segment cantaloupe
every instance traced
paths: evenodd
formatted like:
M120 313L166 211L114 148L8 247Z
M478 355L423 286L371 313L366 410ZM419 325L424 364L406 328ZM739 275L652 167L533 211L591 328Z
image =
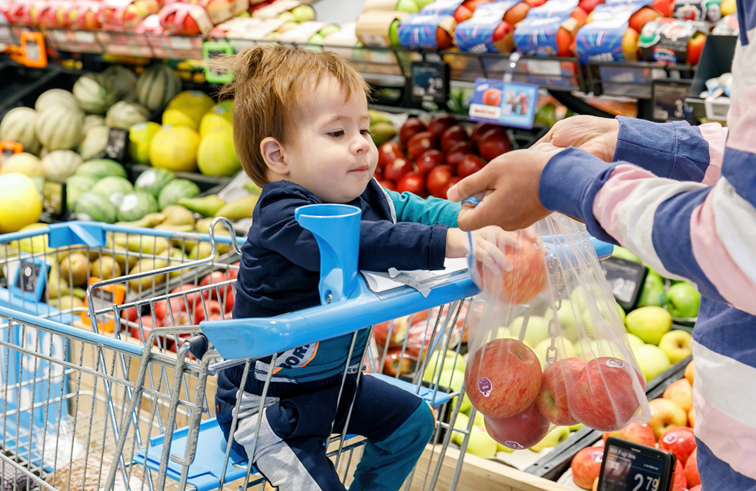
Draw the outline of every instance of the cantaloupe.
M44 177L44 173L42 167L40 159L30 153L22 152L11 156L5 161L0 169L0 173L4 174L9 173L19 173L31 177Z
M55 105L44 110L38 115L35 125L36 134L41 144L49 150L70 149L75 147L80 143L81 139L83 123L83 114L64 106Z
M181 81L174 70L164 65L159 65L148 68L138 79L136 88L137 98L140 104L152 111L158 110L164 108L170 100L178 94L181 89Z
M65 182L66 179L74 174L77 168L84 160L80 154L70 150L55 150L46 155L42 160L41 163L45 179L58 182Z
M128 129L133 125L147 121L149 117L149 110L145 107L139 104L121 101L114 104L108 111L105 120L106 126L123 129Z
M85 161L98 157L103 153L107 146L110 133L110 128L106 126L97 126L92 128L86 133L77 149L77 151Z
M88 113L93 114L103 114L116 102L117 97L114 91L111 79L103 74L85 74L78 79L74 85L72 92L79 106Z
M24 107L19 107L11 110L5 115L0 123L0 140L21 143L24 151L33 154L38 154L40 150L41 146L36 136L35 128L34 127L38 114L35 110Z
M41 94L37 99L35 103L35 110L39 112L52 106L59 105L65 106L76 110L80 110L75 97L71 92L61 89L50 89Z

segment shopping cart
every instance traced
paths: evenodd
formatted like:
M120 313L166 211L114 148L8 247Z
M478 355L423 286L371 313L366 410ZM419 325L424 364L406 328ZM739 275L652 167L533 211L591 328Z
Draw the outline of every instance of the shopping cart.
M130 228L87 222L68 222L0 237L0 265L8 287L0 290L0 368L2 372L2 448L0 459L4 487L59 489L156 489L193 487L199 491L266 486L264 477L226 442L215 418L214 396L218 371L243 366L242 387L258 359L272 357L269 367L274 367L277 353L309 343L346 335L352 338L341 381L346 380L352 354L362 359L357 377L377 377L421 396L435 412L438 427L404 489L408 490L456 489L475 414L473 407L468 424L454 428L463 401L464 387L443 387L442 374L463 362L465 331L478 310L471 298L479 292L465 270L448 271L424 279L420 288L400 285L374 292L357 270L360 213L356 208L340 205L320 205L298 209L297 220L316 236L321 252L320 306L272 318L230 320L240 248L227 220L215 219L209 235ZM399 349L398 364L410 357L416 365L412 373L381 374L389 346L379 349L371 336L373 326L388 322L388 337L403 323L421 331L418 346L410 346L407 336ZM329 438L325 449L347 485L366 440L349 432L349 414L344 431ZM117 263L130 274L104 279L89 279L93 272L104 275L105 265ZM443 465L454 433L461 454L453 465ZM85 274L74 270L71 258L78 253L88 257ZM267 371L262 401L274 373ZM176 251L205 250L188 256Z

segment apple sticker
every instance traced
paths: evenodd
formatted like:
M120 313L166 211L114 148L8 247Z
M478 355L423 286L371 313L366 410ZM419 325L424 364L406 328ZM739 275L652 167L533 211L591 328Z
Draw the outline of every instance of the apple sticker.
M622 360L616 359L609 359L606 363L607 366L613 368L621 368L624 366L624 362Z
M478 390L482 393L484 397L488 397L492 391L493 387L491 381L487 378L483 377L478 380Z
M663 439L664 443L671 444L678 440L678 435L675 433L668 433Z
M507 447L516 450L522 450L527 448L516 442L512 441L506 441L503 445Z
M594 461L598 463L601 463L603 459L603 452L601 452L595 451L597 452L593 452L591 456Z

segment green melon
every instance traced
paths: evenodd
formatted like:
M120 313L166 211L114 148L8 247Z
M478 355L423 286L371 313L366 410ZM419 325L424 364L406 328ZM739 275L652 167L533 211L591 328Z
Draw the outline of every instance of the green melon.
M64 106L73 109L80 110L79 106L74 96L71 92L61 89L50 89L41 94L37 99L35 105L35 110L39 112L50 107L58 105Z
M82 157L78 154L70 150L56 150L48 153L41 161L43 171L45 179L52 181L63 182L75 173L76 169L83 161Z
M83 124L82 133L85 137L89 131L94 128L97 127L105 126L105 119L103 116L95 115L88 115L84 117Z
M35 127L35 123L39 114L35 110L24 107L20 107L11 110L5 115L0 123L0 140L21 143L24 151L33 154L38 154L41 146L36 136Z
M137 78L136 74L131 70L125 67L118 65L113 65L102 73L111 79L114 91L118 99L122 100L133 97L135 93Z
M64 106L56 105L43 110L38 116L35 123L35 129L37 137L42 145L49 150L70 149L75 147L80 143L81 139L83 123L83 116L80 112L72 110L68 107Z
M136 88L137 97L140 104L152 111L158 110L164 108L168 103L172 99L178 94L181 89L181 81L174 70L164 65L157 65L148 69L139 77Z
M93 114L103 114L116 102L117 98L113 88L112 82L109 77L101 74L85 74L78 79L74 85L73 90L73 94L77 102L82 109L88 113Z
M149 110L145 107L139 104L121 101L116 103L108 110L105 121L107 126L116 128L127 129L136 124L148 121L149 115Z
M88 160L96 158L104 152L107 146L110 132L110 128L106 126L97 126L90 129L85 135L77 149L77 152L81 155L84 160Z

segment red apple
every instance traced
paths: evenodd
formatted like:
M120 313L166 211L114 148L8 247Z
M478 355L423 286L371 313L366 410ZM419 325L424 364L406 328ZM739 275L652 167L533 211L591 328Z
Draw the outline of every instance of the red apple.
M442 113L433 117L430 122L428 126L428 131L434 136L438 138L440 136L449 128L459 124L455 117L451 115L446 113Z
M391 320L376 324L373 329L373 336L377 343L384 346L388 343L390 348L401 346L408 332L410 322L418 322L427 320L428 310L401 317Z
M233 295L233 284L228 284L224 286L211 288L203 291L204 298L211 298L217 300L229 295ZM225 271L216 271L203 278L199 285L201 287L208 287L220 283L230 281Z
M482 347L475 353L465 372L465 384L468 397L478 411L493 418L507 418L521 413L534 403L541 385L541 368L538 359L531 349L516 339L495 339Z
M629 22L629 27L635 30L640 33L643 27L647 23L661 16L661 14L652 8L648 7L642 7L630 17Z
M492 269L477 261L475 265L476 281L488 296L510 305L520 305L533 299L547 287L548 273L542 249L522 236L518 236L521 246L518 250L510 246L504 246L504 253L512 267L512 271L503 271L498 268Z
M413 359L405 352L403 357L401 346L396 348L392 348L388 350L384 362L383 373L386 375L393 376L409 373L414 370L417 360Z
M556 38L557 44L557 56L562 57L570 57L572 54L572 49L571 49L574 39L573 33L562 27L560 27L557 32Z
M479 157L475 155L466 155L462 159L457 166L457 173L458 177L463 178L473 174L481 169L485 166L485 162Z
M383 171L381 167L377 166L374 172L373 177L375 178L379 181L383 179Z
M687 49L687 64L694 66L698 64L706 39L707 35L701 32L697 32L689 39Z
M659 448L670 452L674 454L680 462L687 462L688 458L696 448L696 443L693 430L686 427L679 427L666 430L659 438Z
M168 321L171 315L176 315L182 312L186 312L186 306L182 296L170 298L170 300L163 300L153 303L153 310L158 323L163 325L170 324Z
M491 437L499 443L510 449L519 450L531 447L535 445L545 437L549 430L549 423L538 410L534 403L523 411L510 417L500 418L496 418L485 416L484 421L486 430Z
M178 304L183 312L188 312L192 315L196 308L201 308L203 296L202 292L197 291L192 293L185 293L172 299L171 304L175 311L174 301L178 300ZM197 290L199 287L192 284L187 284L176 288L171 291L172 294L193 290Z
M597 5L604 3L604 0L580 0L578 6L584 11L589 14L594 10Z
M576 485L584 489L591 489L594 482L599 476L603 459L604 448L600 447L589 447L582 450L575 455L570 466L573 476L573 480Z
M587 12L578 5L572 12L570 17L575 18L578 22L579 26L585 25L588 16Z
M477 143L484 134L491 130L495 130L499 131L503 134L505 134L505 130L500 126L495 125L488 123L477 123L474 127L470 136L471 139Z
M652 7L659 12L664 16L670 17L672 16L675 0L653 0Z
M441 165L432 169L428 174L426 182L426 187L430 194L438 198L440 193L448 183L453 175L453 168L447 165Z
M687 487L686 477L683 466L679 460L677 460L674 472L673 480L671 488L671 491L684 491Z
M231 264L227 271L229 279L237 279L240 264L240 260L236 262Z
M455 176L450 179L446 186L443 187L435 197L444 199L448 199L447 191L454 185L461 181L461 177ZM464 330L463 338L464 340L460 342L465 342L466 338L468 330Z
M444 29L440 27L437 27L436 31L436 35L437 49L442 50L447 49L452 46L453 42L452 36Z
M192 325L192 321L187 312L183 311L174 311L172 315L168 314L162 323L162 327L175 327Z
M402 157L398 157L384 168L384 177L385 179L396 183L406 174L413 171L413 166L410 160Z
M538 7L542 5L547 1L545 0L524 0L532 7Z
M566 358L553 363L545 369L542 375L542 384L536 402L538 408L547 420L555 425L568 426L577 424L576 420L570 414L568 398L568 390L580 376L585 367L585 360L578 358Z
M645 424L632 423L619 431L604 433L603 440L606 441L608 437L612 436L652 447L655 447L656 439L652 429Z
M457 24L466 21L472 17L472 11L464 5L460 5L454 12L454 17Z
M515 25L525 18L531 7L529 4L523 1L511 7L503 16L503 20L510 24L510 27Z
M599 431L615 431L627 425L630 420L640 406L639 398L634 389L633 378L641 382L641 387L645 390L645 384L642 377L628 363L616 358L608 357L601 357L588 362L585 369L580 377L571 389L570 400L570 409L573 416L577 421Z
M397 192L401 193L405 192L409 192L418 196L421 196L425 195L425 178L423 174L414 171L406 174L401 178L397 184Z
M697 467L697 450L693 450L693 451L688 458L684 467L684 471L686 479L687 485L691 489L695 486L699 486L701 482L700 476Z
M461 142L469 141L469 137L463 127L459 125L455 125L445 130L440 137L440 148L444 153L448 153L453 146Z
M447 164L455 168L456 168L464 157L468 155L474 155L476 152L476 145L471 141L463 141L455 144L446 154L445 160Z
M139 317L140 317L139 312L136 307L129 307L131 308L119 310L119 314L122 322L125 321L132 322L136 323Z
M422 154L416 161L417 168L420 173L426 175L435 167L443 164L444 160L443 153L438 150L432 149Z
M217 300L211 300L206 303L204 307L200 306L197 308L194 314L194 324L196 325L205 320L223 320L223 311L220 304ZM207 314L205 311L207 308Z
M507 135L499 130L490 130L478 139L478 149L481 156L488 161L492 160L501 155L512 150L511 144Z
M436 144L436 139L430 132L424 131L413 135L407 144L407 152L411 158L416 158L431 149L435 148Z
M491 88L485 91L483 95L483 104L491 106L499 106L501 102L501 90Z
M138 324L141 323L141 329L145 335L142 336L139 325L130 327L129 332L130 336L145 343L150 334L151 330L157 327L162 327L159 321L156 327L153 321L152 316L146 315L141 317L141 321L137 321ZM161 340L162 346L166 346L165 342ZM154 344L157 345L158 341L156 337Z
M396 189L394 183L390 181L384 180L380 181L379 180L379 185L380 185L384 188L392 191L396 191Z
M378 162L378 166L382 168L386 165L392 162L397 158L402 157L406 157L402 148L399 142L394 141L390 141L383 144L379 149Z
M402 146L406 147L409 141L415 134L426 131L427 129L424 123L419 119L415 117L411 117L404 123L400 129L399 134L399 138Z
M503 20L494 31L493 36L493 44L500 53L510 53L514 50L513 25L505 20ZM528 5L523 2L517 5Z

